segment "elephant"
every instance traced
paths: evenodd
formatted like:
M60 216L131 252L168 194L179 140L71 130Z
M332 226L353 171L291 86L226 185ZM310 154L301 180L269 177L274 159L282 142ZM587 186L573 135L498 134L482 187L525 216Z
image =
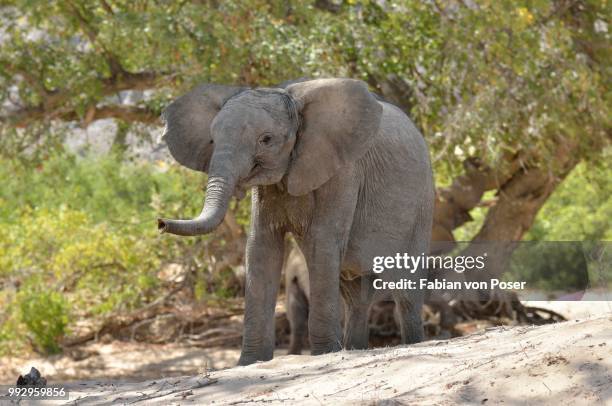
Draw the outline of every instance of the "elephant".
M288 354L301 354L308 331L309 298L310 294L308 275L308 271L305 258L299 249L291 244L287 244L285 248L288 252L283 266L285 277L286 313L290 328L290 340Z
M289 325L289 343L288 354L301 354L307 337L307 327L309 308L308 298L310 289L308 277L308 271L305 259L299 248L293 243L288 243L285 248L286 256L283 267L285 278L285 304L286 314ZM430 290L425 292L425 304L433 312L439 314L439 327L451 333L458 319L448 301L436 291ZM398 312L384 315L389 312L389 307L382 303L372 303L368 318L368 325L374 325L379 327L381 323L387 328L386 333L389 333L389 317L393 318L395 326L400 325ZM437 278L443 278L437 272L429 270L428 280L433 280ZM341 322L344 323L344 314L346 307L342 299L340 304L341 316ZM364 334L369 337L369 327ZM351 328L348 326L344 326L344 330ZM429 255L435 255L431 251ZM379 318L383 315L383 321Z
M424 336L421 315L423 292L403 290L386 291L374 289L373 280L397 281L403 278L418 278L426 270L420 269L413 273L391 269L379 274L373 274L373 259L377 256L392 256L400 252L416 256L427 252L431 235L434 200L433 177L427 144L418 129L402 110L376 98L363 81L345 78L329 78L295 82L283 88L254 88L209 84L199 86L172 102L161 114L166 126L163 137L172 156L181 164L191 169L208 173L207 190L201 214L190 220L158 219L158 230L182 236L206 234L214 230L223 220L232 196L240 198L251 188L251 223L246 246L245 265L246 270L244 330L239 366L272 359L275 342L274 313L284 256L284 236L289 233L293 235L306 259L310 284L308 326L311 354L316 355L351 348L367 348L367 311L370 303L383 296L392 298L400 315L402 343L420 342ZM347 308L344 335L340 326L340 290Z

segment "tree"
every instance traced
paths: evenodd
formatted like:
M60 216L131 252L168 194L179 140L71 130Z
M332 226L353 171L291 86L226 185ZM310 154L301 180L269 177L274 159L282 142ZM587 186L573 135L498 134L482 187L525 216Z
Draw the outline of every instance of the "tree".
M347 76L365 79L373 89L408 112L422 130L431 147L436 176L439 186L435 212L434 240L454 240L453 231L471 219L470 212L476 207L488 207L486 217L473 241L520 240L530 228L539 209L563 179L583 160L594 164L610 152L610 52L607 20L611 10L607 2L593 0L479 1L405 1L382 3L371 1L316 1L312 3L250 0L245 2L187 1L97 1L70 0L55 2L8 0L1 9L5 28L0 53L0 96L4 101L1 145L5 154L16 154L40 142L40 137L72 121L84 126L100 118L114 118L130 125L158 125L159 110L172 98L201 81L266 86L296 77ZM126 90L147 90L149 95L136 105L121 104L118 94ZM493 200L482 200L486 192L496 194Z

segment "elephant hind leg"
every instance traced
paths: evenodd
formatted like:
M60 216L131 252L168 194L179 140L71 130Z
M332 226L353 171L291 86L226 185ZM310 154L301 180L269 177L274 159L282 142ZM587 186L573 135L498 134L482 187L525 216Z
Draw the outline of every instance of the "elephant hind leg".
M344 348L348 350L361 349L367 349L369 345L368 307L368 306L359 305L348 307L347 305L346 317L346 321L344 333Z
M395 303L395 316L399 326L401 334L401 340L403 344L409 344L421 342L424 338L424 334L421 310L422 312L422 298L415 297L414 292L411 296L405 291L398 291L392 295Z
M290 326L290 339L289 354L301 354L304 342L308 333L308 319L309 307L308 300L304 291L300 288L297 276L289 281L287 288L287 314Z
M399 323L401 333L402 343L406 344L422 342L424 338L424 332L422 318L422 309L425 296L425 292L421 290L393 290L392 295L395 305L395 311L396 319ZM413 229L410 240L408 252L414 256L425 255L429 253L429 245L431 237L431 220L432 212L427 204L422 206ZM427 276L426 270L421 265L420 269L414 271L413 280L418 281L419 278L423 278ZM395 272L392 277L397 281L401 279L403 274Z

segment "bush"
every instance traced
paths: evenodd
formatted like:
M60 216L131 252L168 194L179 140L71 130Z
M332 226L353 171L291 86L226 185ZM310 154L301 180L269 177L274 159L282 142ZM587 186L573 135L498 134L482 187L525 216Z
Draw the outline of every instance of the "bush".
M612 241L612 229L609 222L612 217L612 163L605 161L598 165L582 163L577 166L555 191L539 212L536 221L525 239L532 240L565 241L601 240Z
M27 335L36 350L51 353L59 351L59 341L69 330L73 321L88 317L97 317L138 308L164 294L165 288L157 275L165 263L176 263L196 269L201 274L207 274L206 261L202 262L210 236L186 239L158 235L155 219L161 214L165 216L188 216L197 214L201 208L203 175L163 163L123 162L119 156L112 155L101 158L78 158L61 152L39 163L0 159L0 176L5 180L0 192L0 305L4 310L0 317L0 352L21 351ZM229 294L220 282L211 277L211 283L204 283L206 295ZM242 205L236 213L244 212Z
M571 293L584 290L591 286L589 278L589 253L595 249L594 244L578 242L539 241L522 244L513 252L510 271L507 276L508 280L526 281L531 289L536 289L549 293L560 292Z
M22 289L18 297L20 319L25 325L32 336L31 340L34 347L37 351L49 354L52 354L60 352L59 342L64 336L67 331L67 326L69 318L69 313L68 304L65 298L58 292L54 291L50 291L41 283L36 284L29 282L27 289Z

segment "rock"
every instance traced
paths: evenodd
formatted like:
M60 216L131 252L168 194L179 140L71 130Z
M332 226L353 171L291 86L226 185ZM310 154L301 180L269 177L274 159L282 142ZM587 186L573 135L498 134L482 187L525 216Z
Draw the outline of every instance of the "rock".
M23 376L21 375L17 378L16 386L46 386L47 381L36 368L32 367L29 373Z

